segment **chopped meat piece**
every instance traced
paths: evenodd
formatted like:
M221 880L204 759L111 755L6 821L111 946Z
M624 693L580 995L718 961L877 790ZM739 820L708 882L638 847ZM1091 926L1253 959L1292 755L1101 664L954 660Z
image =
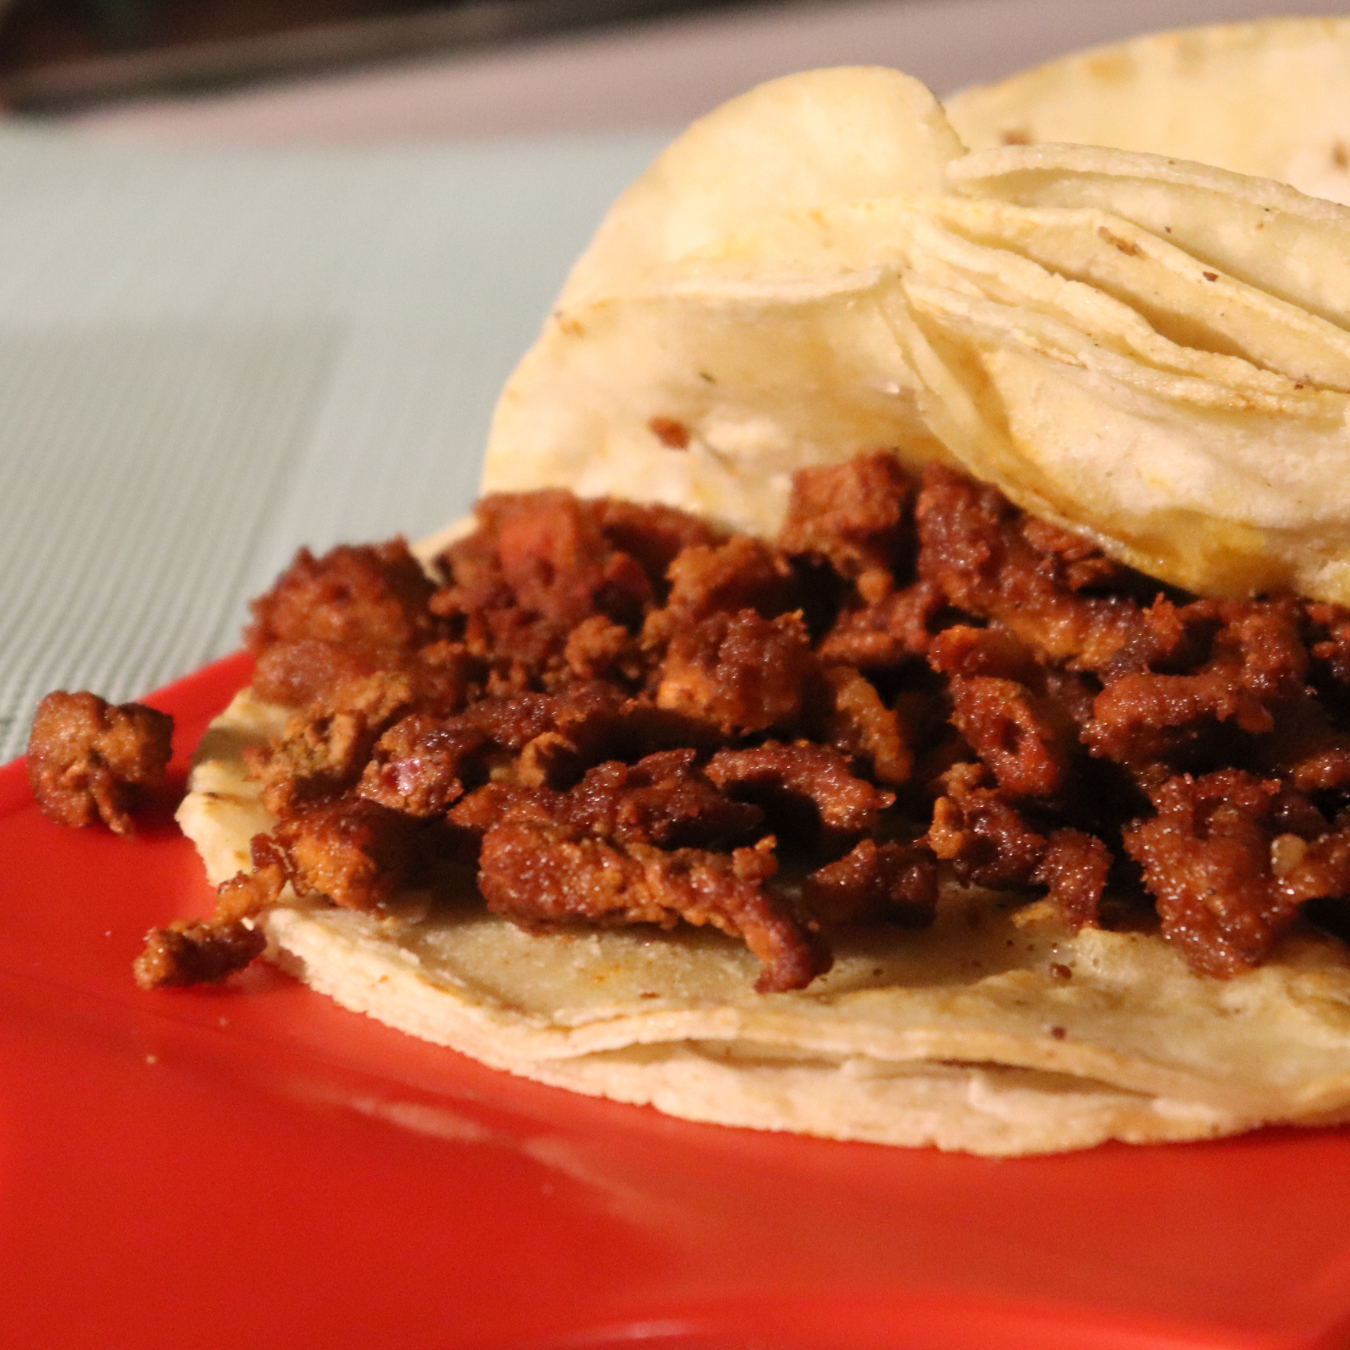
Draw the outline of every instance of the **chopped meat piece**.
M1274 725L1271 735L1262 739L1258 747L1257 769L1266 774L1278 774L1294 788L1302 792L1321 791L1350 787L1350 733L1336 729L1322 705L1311 697L1279 701L1272 708Z
M992 789L978 785L978 774L968 773L972 766L960 765L947 775L949 794L935 801L931 825L923 841L940 860L951 862L959 879L994 888L1032 884L1046 849L1047 840L1024 820L1019 811Z
M426 607L434 588L401 537L382 544L362 547L340 546L318 559L304 548L268 594L253 603L254 622L246 635L250 647L258 652L277 642L322 642L348 649L398 649L415 647L436 636L437 627Z
M932 669L946 676L970 679L985 677L1015 681L1034 686L1042 677L1043 668L1037 663L1034 651L1001 624L994 623L985 628L962 624L951 625L935 635L927 651L928 662Z
M415 650L339 646L316 640L272 643L259 653L252 688L262 700L292 707L313 707L331 712L361 711L374 722L385 722L396 713L416 707L446 716L462 707L482 673L481 665L462 644L439 640Z
M695 750L685 749L654 753L631 765L612 760L590 769L581 781L565 792L537 784L521 785L490 783L469 796L451 812L453 823L482 833L505 820L563 824L577 833L620 842L652 844L664 847L701 846L738 841L762 822L764 813L752 805L729 799L694 766Z
M1078 594L1074 580L1087 577L1098 583L1104 570L1116 576L1121 570L1101 559L1085 569L1085 563L1098 555L1084 552L1082 541L1061 531L1032 528L995 488L983 487L941 465L928 466L915 512L920 536L920 575L939 585L953 605L972 614L997 621L1044 655L1094 670L1102 668L1130 644L1149 646L1149 657L1161 656L1173 631L1166 624L1156 633L1148 612L1127 596L1086 596Z
M595 612L634 628L654 601L654 587L640 561L609 542L595 508L558 489L526 494L489 496L475 508L481 530L450 547L440 559L452 582L432 598L430 610L462 625L466 644L474 655L517 661L537 671L561 659L570 632Z
M420 864L415 822L401 813L362 798L345 798L295 809L278 823L271 836L286 856L293 885L301 896L317 892L341 907L377 911L383 909Z
M891 569L896 565L904 545L906 512L914 494L913 484L893 455L885 452L853 458L845 463L800 471L795 475L789 508L778 538L778 545L788 555L805 555L828 562L841 576L855 577L869 569Z
M766 993L804 987L829 964L808 927L764 887L777 869L770 840L726 854L691 848L668 851L641 844L621 845L575 835L562 826L507 821L491 829L483 840L478 881L490 909L528 927L545 927L578 920L612 923L650 923L668 927L681 920L697 925L709 924L743 940L765 965L755 989Z
M136 981L144 990L217 981L251 963L266 948L266 938L261 929L248 926L241 920L213 920L174 921L168 928L151 930L147 935L146 946L132 967Z
M715 745L722 739L717 730L676 710L661 708L643 698L625 698L614 687L572 685L554 699L553 729L542 731L524 744L511 768L500 770L522 784L566 788L579 779L586 769L610 759L635 760L661 749Z
M380 737L364 767L357 791L362 797L424 820L441 815L464 793L464 779L476 765L475 759L486 738L478 731L454 726L449 721L418 713L402 719Z
M737 536L716 546L686 548L670 565L668 573L671 587L666 607L685 623L715 613L752 609L764 618L772 618L793 606L793 576L789 564L760 541L747 536Z
M244 757L252 776L262 785L264 804L273 815L283 815L294 803L336 798L358 781L377 735L360 714L343 713L315 718L290 717L282 737L264 746L245 748Z
M334 687L377 674L393 655L371 648L343 647L319 639L268 643L258 654L252 689L262 701L290 707L302 707L321 697Z
M714 546L724 541L724 535L702 520L672 507L653 503L639 504L616 499L601 499L588 504L595 510L605 537L612 547L637 559L658 595L665 595L665 580L670 566L683 551L690 548Z
M982 761L987 765L1002 791L1012 797L1054 798L1066 788L1071 767L1063 722L1054 715L1053 707L1017 681L984 677L965 678L953 677L950 686L953 705L951 720Z
M511 784L500 782L490 782L467 794L451 808L447 817L453 825L480 836L508 818L546 824L552 820L563 794L547 786Z
M818 919L829 923L846 922L869 918L882 918L906 927L924 927L931 923L936 912L937 876L934 855L921 848L892 841L879 844L872 838L862 839L848 854L810 874L803 883L802 902Z
M225 921L239 920L256 916L277 903L289 879L288 862L284 854L267 835L258 835L250 842L254 866L252 871L242 872L222 883L217 889L215 919Z
M799 805L809 803L828 836L857 835L876 828L880 812L894 803L894 794L876 787L851 773L847 759L831 747L806 742L783 744L771 741L757 748L718 751L707 765L707 775L714 785L748 798L775 814L800 817Z
M1104 688L1095 701L1092 720L1083 728L1083 739L1095 754L1144 771L1143 778L1155 786L1178 769L1191 768L1217 756L1231 759L1255 749L1233 730L1254 738L1275 731L1279 713L1286 724L1301 723L1305 733L1315 725L1308 717L1290 717L1290 705L1307 700L1310 660L1289 602L1230 602L1202 601L1180 611L1181 622L1193 633L1207 623L1215 625L1207 656L1177 673L1133 670L1107 675ZM1263 747L1269 760L1272 746ZM1319 752L1310 744L1309 756Z
M1266 699L1300 697L1306 693L1311 661L1302 638L1298 603L1288 598L1274 601L1220 602L1190 607L1198 613L1213 608L1224 623L1215 640L1215 652L1231 651L1240 662L1242 684L1254 694Z
M638 618L651 597L651 584L637 560L611 546L593 513L569 494L538 494L530 509L503 509L499 517L497 547L501 575L520 608L569 627L596 609L615 617Z
M768 621L749 608L732 615L716 614L675 635L660 670L656 696L658 706L706 722L725 735L744 735L791 724L802 710L809 681L817 669L806 628L799 615L787 614Z
M447 722L446 727L476 733L492 749L488 758L495 770L507 771L519 782L563 786L579 777L587 765L608 757L609 742L621 737L623 711L630 701L614 686L602 683L572 684L556 694L523 693L509 698L487 698ZM509 756L517 757L509 770Z
M686 450L690 441L690 433L688 427L677 419L661 416L655 416L649 419L648 428L668 449Z
M1047 897L1067 924L1075 928L1098 926L1099 908L1113 859L1102 840L1076 829L1066 828L1052 832L1033 879L1049 888Z
M1350 685L1350 610L1328 603L1313 602L1306 605L1309 633L1309 650L1312 657L1327 669L1332 679L1343 685Z
M1177 675L1130 673L1108 683L1094 703L1093 720L1083 729L1083 739L1093 753L1123 764L1140 767L1155 763L1179 767L1214 744L1216 729L1223 723L1253 735L1272 730L1272 716L1261 700L1243 686L1237 666L1219 659L1196 674Z
M339 679L324 689L309 702L306 711L313 715L354 714L362 718L377 734L400 716L417 710L439 716L450 715L462 707L471 685L466 667L452 654L445 660L428 660L425 655L455 644L437 644L389 663L386 668L374 674Z
M867 762L876 780L889 785L899 785L908 781L913 769L914 755L909 731L896 710L886 707L873 683L853 667L833 666L822 672L828 710L823 720L823 738L837 749Z
M1301 904L1317 899L1343 900L1350 896L1350 817L1342 816L1331 830L1321 833L1310 841L1297 833L1280 833L1271 842L1271 869L1285 895L1292 903Z
M258 835L251 842L254 870L240 873L218 886L215 915L205 920L175 921L166 929L152 929L147 935L145 947L132 966L137 983L146 989L214 981L243 968L263 952L267 941L261 928L247 922L277 902L288 879L286 860L267 835Z
M39 703L28 744L27 777L40 809L49 818L64 825L82 827L101 819L114 832L125 837L135 833L131 813L144 789L161 783L172 752L172 717L141 704L111 705L92 693L54 691Z
M508 698L485 698L466 709L449 723L451 727L473 733L511 753L519 753L528 743L544 733L556 728L563 702L558 696L540 693L524 693Z
M730 800L694 767L695 751L688 749L661 752L647 756L631 767L614 760L591 769L560 806L560 817L590 834L624 843L644 843L666 847L705 846L737 840L763 821L763 812L751 804Z
M884 589L879 585L870 587L868 594L862 596L862 584L865 579L882 574L866 573L859 581L859 589L864 605L842 610L818 648L822 660L848 664L864 670L893 669L912 659L925 656L932 638L932 628L947 604L940 586L931 581L922 579L902 590Z
M1171 779L1152 795L1157 815L1136 824L1125 832L1125 847L1143 869L1145 884L1156 899L1165 934L1182 948L1191 964L1208 974L1228 978L1259 963L1297 912L1296 901L1271 873L1274 808L1280 785L1233 768L1198 779L1186 774Z
M642 669L637 663L638 649L633 637L626 628L603 615L593 615L580 623L567 638L564 650L564 660L574 676L582 681L625 675L635 679Z

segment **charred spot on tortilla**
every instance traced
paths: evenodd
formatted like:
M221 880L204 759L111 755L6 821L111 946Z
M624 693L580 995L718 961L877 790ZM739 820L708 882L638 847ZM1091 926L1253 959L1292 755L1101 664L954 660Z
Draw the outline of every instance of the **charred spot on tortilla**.
M652 432L663 445L673 450L684 450L688 448L690 441L689 429L680 421L673 418L655 416L649 419L648 426Z

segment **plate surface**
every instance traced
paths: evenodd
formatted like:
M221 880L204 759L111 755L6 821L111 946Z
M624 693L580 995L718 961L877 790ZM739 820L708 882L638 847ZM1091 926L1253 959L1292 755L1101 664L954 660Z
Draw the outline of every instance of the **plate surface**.
M146 928L212 903L191 847L175 832L167 796L130 843L101 830L68 831L39 816L18 763L0 769L0 1318L9 1346L155 1350L324 1346L355 1350L612 1350L637 1342L672 1350L925 1350L993 1346L1006 1350L1326 1350L1350 1344L1350 1132L1275 1130L1213 1144L1128 1148L1005 1162L701 1126L516 1080L348 1013L269 970L249 972L233 987L142 993L128 971ZM246 658L231 657L149 700L178 717L177 787L200 729L249 673Z

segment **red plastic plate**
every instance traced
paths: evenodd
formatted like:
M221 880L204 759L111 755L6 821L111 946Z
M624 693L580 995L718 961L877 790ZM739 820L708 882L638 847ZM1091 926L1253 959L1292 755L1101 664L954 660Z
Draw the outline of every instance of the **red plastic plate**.
M945 1350L985 1346L1008 1350L1325 1350L1350 1344L1350 1132L1273 1130L1231 1141L995 1161L699 1126L518 1081L345 1012L274 973L251 973L235 988L141 993L129 970L146 927L211 904L192 849L173 829L168 798L134 841L58 827L37 814L18 763L0 770L0 1320L5 1346L152 1349L553 1350L646 1345L671 1350ZM179 769L207 719L248 675L245 659L232 657L149 700L178 717Z

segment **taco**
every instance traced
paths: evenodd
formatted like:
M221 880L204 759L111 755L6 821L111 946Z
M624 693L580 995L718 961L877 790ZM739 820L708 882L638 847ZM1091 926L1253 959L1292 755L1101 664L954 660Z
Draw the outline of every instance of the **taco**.
M1267 180L1133 151L1057 144L966 151L930 92L891 70L818 71L765 85L694 125L612 209L498 406L476 519L412 553L400 542L301 557L254 610L258 673L204 739L180 819L220 888L217 916L153 933L138 972L150 986L217 976L259 950L347 1006L519 1076L715 1123L1004 1155L1231 1134L1266 1122L1321 1123L1350 1117L1350 956L1337 936L1350 878L1350 485L1341 468L1350 402L1350 211Z

